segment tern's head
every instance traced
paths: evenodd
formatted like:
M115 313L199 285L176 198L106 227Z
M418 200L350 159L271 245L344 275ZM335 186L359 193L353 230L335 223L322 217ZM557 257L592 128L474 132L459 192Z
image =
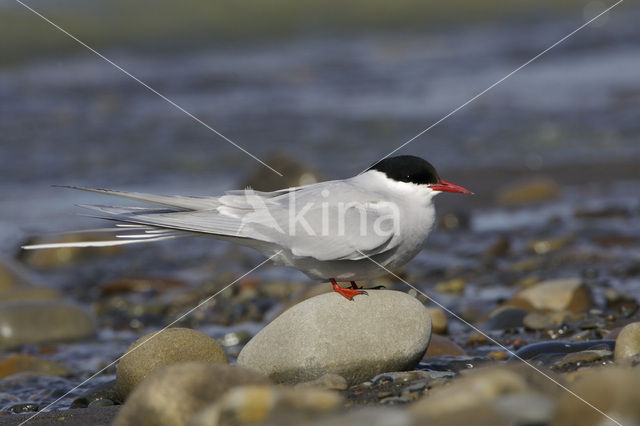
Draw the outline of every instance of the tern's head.
M373 170L383 173L388 179L401 184L397 186L405 186L410 187L416 184L419 189L428 189L428 192L434 195L440 192L450 192L468 194L472 194L472 192L458 185L442 180L439 176L435 168L430 163L423 159L415 156L405 155L385 158L372 166L367 171Z

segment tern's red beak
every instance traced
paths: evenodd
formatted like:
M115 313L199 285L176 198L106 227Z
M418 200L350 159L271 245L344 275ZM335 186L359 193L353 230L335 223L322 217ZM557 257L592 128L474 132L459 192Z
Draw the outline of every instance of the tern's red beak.
M441 179L438 183L429 185L432 190L437 191L449 192L467 194L472 194L474 193L461 186L442 180Z

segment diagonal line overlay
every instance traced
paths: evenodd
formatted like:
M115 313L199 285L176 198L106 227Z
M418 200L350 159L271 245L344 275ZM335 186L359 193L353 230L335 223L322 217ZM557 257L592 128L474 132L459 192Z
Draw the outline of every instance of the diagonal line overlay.
M170 323L142 342L130 351L126 352L122 355L92 375L68 391L57 399L41 409L41 410L19 424L18 426L22 426L32 420L40 414L54 405L62 399L106 370L117 363L128 354L136 350L144 345L149 341L193 312L210 301L218 295L233 285L271 260L282 252L282 250L280 250L269 257L230 283L220 290L205 299L197 305L181 315Z
M379 159L376 163L392 155L423 135L442 122L482 96L545 54L577 33L624 1L625 0L618 0L618 1L576 29L560 39L527 61L464 103L451 111L441 118L384 156ZM361 174L368 170L368 168L358 173Z
M557 381L546 373L521 357L486 333L479 329L479 328L468 322L452 311L416 287L400 277L367 255L358 250L355 250L360 254L394 277L402 282L433 302L441 308L463 323L482 335L495 344L546 378L599 413L619 426L624 426L620 422L614 419L604 412L562 384Z
M269 169L281 177L284 175L250 152L190 112L140 79L81 40L22 1L20 0L14 0L18 3L81 45L132 79L182 112L189 117L232 145Z

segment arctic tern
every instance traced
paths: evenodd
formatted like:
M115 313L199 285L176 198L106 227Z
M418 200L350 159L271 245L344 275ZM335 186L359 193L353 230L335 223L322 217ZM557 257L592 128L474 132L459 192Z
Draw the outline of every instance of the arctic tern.
M98 218L116 221L115 227L99 230L116 233L110 240L28 245L23 249L38 249L64 247L94 247L159 241L189 236L208 236L233 242L256 249L278 264L300 270L312 279L330 280L334 290L351 301L355 295L367 293L354 282L381 276L411 260L421 249L435 222L434 196L442 192L472 194L469 190L441 179L433 166L422 158L411 156L397 156L383 159L359 175L347 179L328 181L270 192L261 192L250 189L230 191L219 197L170 196L75 187L71 188L127 198L162 207L130 207L95 205L82 206L99 212ZM337 282L351 282L351 288L343 288Z

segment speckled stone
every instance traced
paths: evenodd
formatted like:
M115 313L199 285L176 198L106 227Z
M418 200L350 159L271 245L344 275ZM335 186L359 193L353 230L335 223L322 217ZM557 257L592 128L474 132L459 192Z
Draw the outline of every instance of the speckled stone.
M311 298L289 309L269 324L250 341L239 354L238 365L262 373L277 382L296 383L313 380L327 373L342 375L349 384L359 383L380 373L413 368L422 357L427 348L431 335L431 322L427 309L416 299L402 292L385 290L374 290L367 295L357 296L352 302L334 292Z
M186 328L170 328L162 331L150 333L136 340L127 350L120 361L117 368L116 385L118 391L123 399L147 376L155 370L167 365L187 361L199 361L216 363L227 363L227 357L222 347L216 340L201 332Z

